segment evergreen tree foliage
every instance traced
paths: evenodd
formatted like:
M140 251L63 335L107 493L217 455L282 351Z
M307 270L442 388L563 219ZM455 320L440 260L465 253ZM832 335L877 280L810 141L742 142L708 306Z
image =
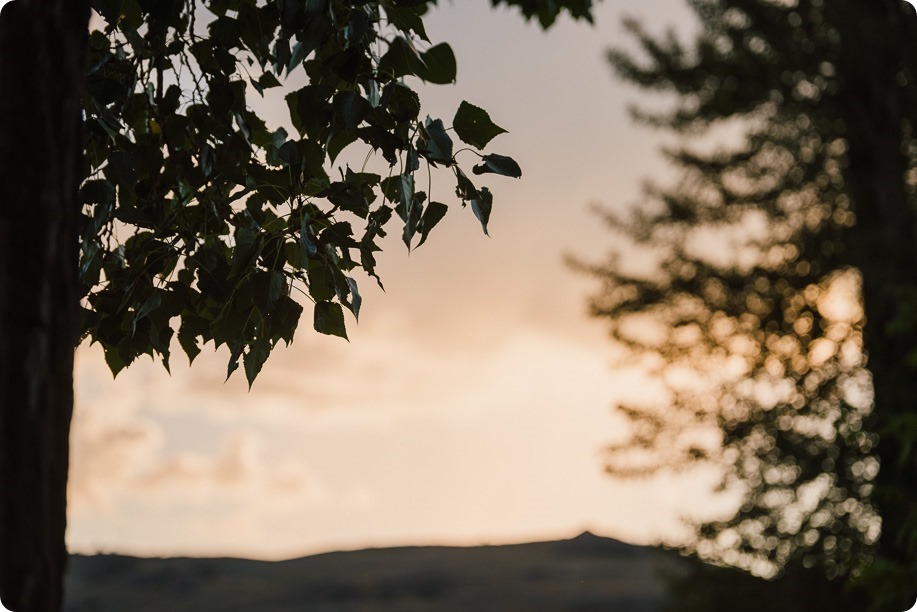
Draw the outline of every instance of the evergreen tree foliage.
M913 36L917 29L912 7L897 1L869 3L816 0L689 0L701 26L688 46L673 33L657 38L632 21L627 24L642 49L639 57L615 49L608 57L620 77L645 91L666 92L674 101L664 112L634 108L637 119L677 134L679 144L665 151L681 178L673 186L650 185L644 201L629 218L602 213L623 244L603 265L578 264L601 280L603 288L591 301L591 313L607 322L613 339L663 380L667 394L663 401L619 407L630 420L631 438L608 449L608 470L629 477L708 464L722 470L722 490L742 498L734 516L699 520L686 553L768 577L800 568L819 568L827 579L873 580L884 561L888 601L877 606L913 602L915 578L914 428L899 423L913 423L917 353L914 331L914 225L917 148L913 133L917 112Z

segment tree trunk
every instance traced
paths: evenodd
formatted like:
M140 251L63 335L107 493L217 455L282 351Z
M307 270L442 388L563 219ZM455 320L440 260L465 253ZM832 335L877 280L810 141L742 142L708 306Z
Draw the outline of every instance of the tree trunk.
M917 345L917 263L915 215L905 189L906 160L902 148L902 122L914 101L903 99L898 75L905 66L914 74L917 67L913 47L917 38L917 22L912 9L899 0L886 0L862 4L859 11L848 10L849 19L842 35L850 77L847 84L847 95L849 159L848 178L858 220L852 238L852 261L861 271L863 278L863 301L866 318L864 340L874 391L874 429L879 435L878 454L881 464L873 498L883 522L877 553L877 582L872 590L888 599L876 604L891 610L906 610L917 599L917 574L914 548L906 541L917 534L913 521L917 520L917 452L907 450L915 441L901 427L917 410L917 369L912 361Z
M5 606L17 612L61 610L63 598L62 586L67 557L65 541L69 432L73 400L73 355L78 332L78 286L79 186L83 177L81 99L89 10L89 0L14 0L0 13L0 598Z

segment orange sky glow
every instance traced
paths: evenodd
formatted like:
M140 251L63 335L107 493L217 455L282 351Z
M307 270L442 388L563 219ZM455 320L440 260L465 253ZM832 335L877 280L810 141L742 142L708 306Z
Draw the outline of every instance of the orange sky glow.
M641 16L655 31L668 24L687 30L692 26L687 9L678 0L607 0L598 6L596 27L564 21L546 35L508 10L492 10L485 0L441 2L426 27L433 40L452 43L460 64L457 85L423 89L424 113L449 120L461 99L485 108L509 133L494 140L491 150L516 157L525 172L522 180L491 179L495 202L488 239L469 210L446 198L452 209L424 246L408 255L394 230L378 266L387 293L362 280L364 303L359 324L348 319L349 342L313 333L305 316L292 347L276 349L250 393L240 372L224 385L226 354L205 350L190 369L177 347L171 373L145 359L112 380L97 346L78 350L68 542L72 551L167 555L230 555L274 559L344 548L413 544L481 544L567 537L585 529L637 543L678 535L680 514L710 508L702 491L712 478L703 474L636 482L615 481L602 473L601 447L621 435L623 423L611 410L617 400L642 394L647 384L636 372L612 369L613 351L600 324L586 318L585 297L596 287L564 266L564 253L600 260L613 238L588 209L595 202L618 208L635 202L643 178L664 176L667 170L656 153L660 135L632 125L625 108L637 94L615 81L602 56L608 44L626 42L619 24L623 14ZM432 189L452 192L446 179Z

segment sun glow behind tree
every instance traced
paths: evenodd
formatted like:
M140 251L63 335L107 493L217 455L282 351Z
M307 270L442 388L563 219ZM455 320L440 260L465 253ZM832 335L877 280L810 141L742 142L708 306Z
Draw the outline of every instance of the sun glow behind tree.
M677 185L648 188L646 199L631 217L605 216L613 231L630 241L609 263L584 267L602 281L603 289L591 302L593 314L608 321L613 339L655 368L669 393L658 404L622 406L633 425L633 438L609 450L609 471L634 475L707 463L723 468L723 489L741 492L743 502L734 517L696 522L696 540L687 549L704 558L772 577L785 569L818 567L828 579L874 575L889 568L872 557L876 549L898 560L898 600L912 586L913 548L908 549L909 473L903 467L911 456L903 431L890 423L910 419L913 372L905 373L913 351L911 308L915 148L913 144L914 72L905 33L914 19L893 2L865 6L846 2L742 0L695 0L691 5L702 22L702 33L687 46L673 35L653 38L632 22L630 27L643 48L638 56L613 51L609 56L620 76L642 88L674 93L674 103L661 113L636 108L635 117L683 136L665 155L684 174ZM712 149L698 147L701 135L728 122L741 124L745 137ZM624 257L642 249L652 251L657 265L648 271L630 270ZM882 425L885 484L878 488L877 422ZM633 320L653 321L656 335L633 335ZM882 501L884 530L880 544L875 501Z

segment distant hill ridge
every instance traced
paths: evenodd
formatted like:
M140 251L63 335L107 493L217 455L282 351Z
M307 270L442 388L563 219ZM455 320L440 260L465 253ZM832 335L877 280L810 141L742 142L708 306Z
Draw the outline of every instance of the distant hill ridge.
M681 573L686 563L674 553L650 547L634 546L586 532L568 540L497 546L461 547L439 546L417 546L328 553L279 562L271 562L226 558L139 558L116 555L72 556L68 575L66 612L223 612L251 610L276 612L479 611L657 612L664 593L664 574Z

